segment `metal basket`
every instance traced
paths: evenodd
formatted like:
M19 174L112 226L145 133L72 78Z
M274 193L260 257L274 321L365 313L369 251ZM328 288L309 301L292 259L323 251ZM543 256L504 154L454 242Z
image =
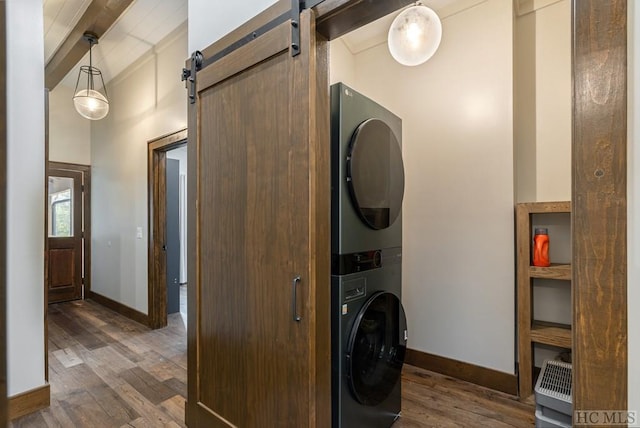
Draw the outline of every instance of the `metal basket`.
M542 369L535 386L536 404L543 407L547 407L570 417L572 416L572 364L555 360L546 360L543 365Z

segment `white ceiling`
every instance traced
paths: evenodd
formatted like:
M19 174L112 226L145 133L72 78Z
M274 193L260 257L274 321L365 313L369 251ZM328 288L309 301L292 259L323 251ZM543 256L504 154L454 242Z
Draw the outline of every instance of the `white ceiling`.
M135 0L110 29L100 38L99 44L93 47L93 64L102 71L105 83L114 78L187 20L187 0ZM44 12L45 47L45 63L50 58L78 21L92 0L43 0ZM61 84L74 87L77 79L78 67L74 67L63 80ZM90 63L88 52L78 65Z
M135 0L119 19L101 38L98 45L93 47L93 64L101 70L106 83L115 77L151 49L160 41L187 20L187 0ZM49 60L79 20L92 0L43 0L45 45L45 62ZM356 54L370 48L386 42L388 29L399 10L342 37L345 44L352 53ZM435 10L442 19L482 3L488 0L423 0L423 4ZM61 84L71 87L75 86L79 67L74 67L63 80ZM78 65L89 63L88 52Z
M45 56L45 63L47 63L54 53L65 39L84 13L92 0L43 0L44 20Z
M341 39L350 51L354 55L368 49L379 45L386 42L389 29L393 20L401 11L396 11L390 14L345 35ZM488 0L421 0L422 4L432 9L437 13L441 20L482 3Z

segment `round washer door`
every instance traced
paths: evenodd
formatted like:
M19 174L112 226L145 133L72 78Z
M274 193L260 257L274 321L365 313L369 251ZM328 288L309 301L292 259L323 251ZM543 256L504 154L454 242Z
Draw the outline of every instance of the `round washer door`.
M403 198L404 186L404 171L400 146L396 136L388 125L380 119L373 118L365 121L359 125L351 138L347 160L347 182L352 201L356 210L363 221L370 227L377 230L386 228L393 224L400 213Z
M359 403L366 405L375 406L384 401L393 390L400 378L406 350L406 318L401 302L394 294L387 292L378 292L371 297L361 309L356 318L351 332L347 349L347 374L352 393Z

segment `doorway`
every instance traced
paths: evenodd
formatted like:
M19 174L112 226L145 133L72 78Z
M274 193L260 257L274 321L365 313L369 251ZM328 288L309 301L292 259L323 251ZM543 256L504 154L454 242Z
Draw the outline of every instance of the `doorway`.
M184 129L149 141L148 146L149 221L148 266L149 278L148 287L149 327L160 328L167 325L167 314L172 313L184 313L183 318L186 322L186 286L187 282L186 269L186 195L187 131Z
M72 300L82 299L90 289L90 242L91 236L90 217L90 166L57 162L48 162L47 179L46 230L46 285L49 304Z

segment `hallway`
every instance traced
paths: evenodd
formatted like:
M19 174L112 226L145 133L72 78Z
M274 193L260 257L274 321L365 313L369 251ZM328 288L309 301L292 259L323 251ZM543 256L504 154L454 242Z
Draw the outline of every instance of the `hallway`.
M49 306L49 380L51 387L51 407L14 421L12 427L118 427L122 426L145 427L184 427L184 398L186 394L187 363L186 352L186 332L179 312L168 317L169 327L159 330L151 330L91 301L76 301Z
M50 427L135 427L142 428L171 427L184 427L184 400L186 396L187 363L186 352L186 332L179 312L168 317L169 326L159 330L151 330L89 300L63 303L49 306L49 379L51 387L51 407L13 421L11 427L45 428ZM403 415L393 428L435 427L533 427L533 405L518 402L515 397L410 366L405 366L403 376Z

